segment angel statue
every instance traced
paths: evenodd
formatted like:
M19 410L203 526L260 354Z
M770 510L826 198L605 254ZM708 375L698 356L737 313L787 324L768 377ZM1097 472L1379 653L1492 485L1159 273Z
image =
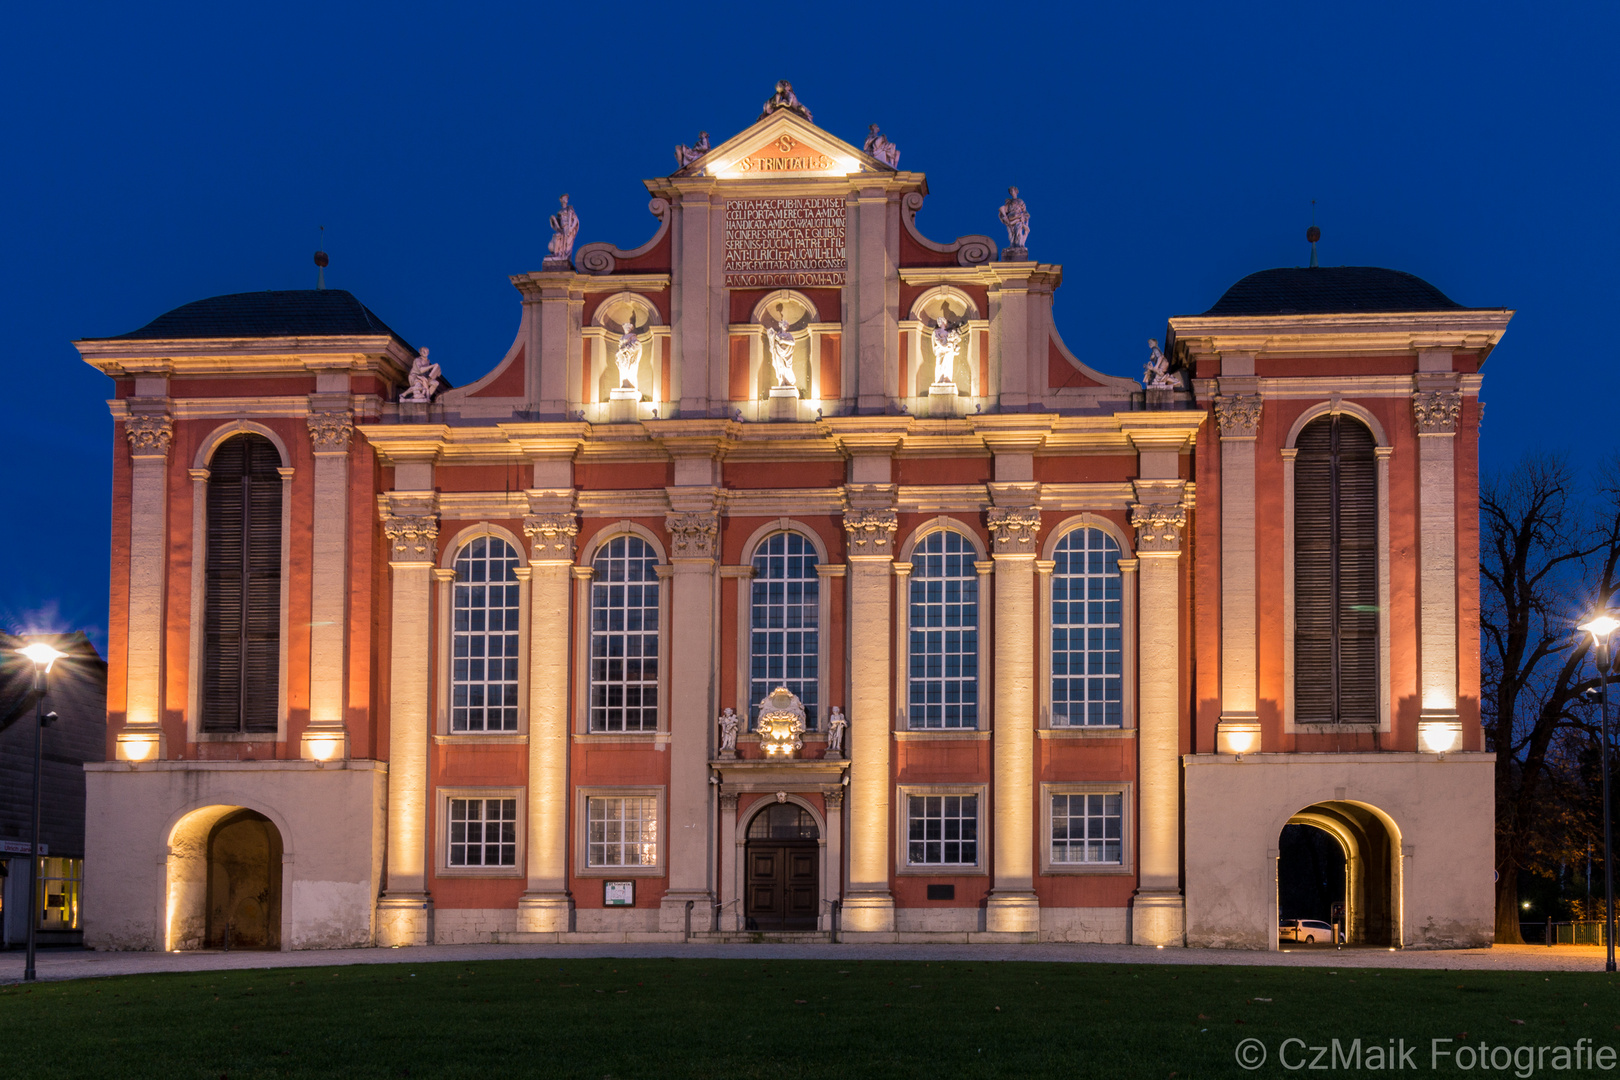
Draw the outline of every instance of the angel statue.
M900 152L896 144L880 133L878 124L871 124L863 149L873 157L892 168L897 168Z
M790 82L786 80L779 80L776 85L774 96L766 102L758 119L762 120L777 110L786 109L799 115L808 122L813 122L810 110L800 102L794 93Z
M825 756L830 758L843 756L845 736L848 722L838 706L833 706L828 722L828 738Z
M635 333L631 321L622 322L623 331L615 355L615 360L620 380L620 388L637 388L640 361L643 349L639 336Z
M1170 370L1170 362L1160 348L1156 339L1149 338L1150 358L1144 370L1142 379L1145 389L1180 389L1179 383Z
M675 154L678 164L678 169L687 167L711 149L709 138L707 131L701 131L697 142L691 148L683 144L678 144L675 149Z
M961 348L963 333L960 327L947 328L945 318L942 313L936 320L936 324L931 337L935 364L934 385L954 384L955 362Z
M719 748L722 753L736 754L736 742L738 735L741 721L734 708L726 707L718 719L718 723L720 735L720 744Z
M549 224L554 233L549 244L547 261L556 260L566 263L570 260L579 228L579 220L576 212L568 203L569 196L565 194L560 197L560 210L549 217Z
M797 387L794 369L794 359L795 339L784 318L779 317L777 326L766 331L773 367L777 380L777 387Z
M440 365L429 361L429 349L423 346L414 361L408 374L409 388L397 398L401 402L429 402L437 391L441 382Z
M1008 187L1009 197L999 212L999 218L1008 230L1008 244L1010 248L1024 249L1028 238L1030 216L1025 203L1019 196L1018 187Z

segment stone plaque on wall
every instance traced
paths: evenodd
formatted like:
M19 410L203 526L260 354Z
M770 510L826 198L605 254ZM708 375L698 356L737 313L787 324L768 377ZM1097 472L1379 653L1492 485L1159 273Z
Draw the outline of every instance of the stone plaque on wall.
M725 262L727 288L802 286L843 286L847 268L845 243L846 207L842 197L820 198L800 197L739 199L727 203L725 210Z

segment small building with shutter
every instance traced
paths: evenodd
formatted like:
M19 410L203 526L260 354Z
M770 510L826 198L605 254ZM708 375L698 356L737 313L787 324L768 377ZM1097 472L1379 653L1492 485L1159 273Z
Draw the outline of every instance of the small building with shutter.
M540 268L514 275L513 344L462 388L437 381L426 354L343 290L235 294L189 303L124 336L76 343L114 387L114 520L106 764L90 766L86 940L104 948L319 947L478 941L666 941L759 934L878 941L1087 941L1277 948L1279 835L1293 824L1321 829L1344 855L1343 923L1353 945L1475 947L1492 939L1492 763L1480 731L1476 501L1480 371L1513 313L1461 306L1427 283L1391 269L1316 266L1251 274L1202 314L1170 318L1163 369L1144 387L1129 377L1138 360L1067 345L1051 313L1063 268L1026 249L1028 210L1015 191L978 224L1009 231L936 242L921 231L927 183L886 139L845 143L781 86L758 120L722 144L680 149L676 171L645 181L657 228L635 248L574 241L579 219L565 199Z

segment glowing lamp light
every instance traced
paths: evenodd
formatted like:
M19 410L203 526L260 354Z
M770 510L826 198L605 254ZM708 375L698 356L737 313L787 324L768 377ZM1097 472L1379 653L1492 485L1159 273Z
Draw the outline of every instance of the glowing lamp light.
M1459 748L1461 741L1461 726L1459 722L1437 721L1419 721L1419 739L1425 752L1438 754L1451 752Z
M340 742L335 738L327 738L314 738L309 741L309 749L312 756L319 761L329 761L336 755Z
M1620 621L1605 613L1579 625L1578 629L1589 633L1600 643L1606 640L1616 629L1620 629Z
M42 666L47 674L56 660L66 655L43 641L36 641L17 651L37 666Z
M138 736L122 740L122 746L127 759L134 762L146 761L156 749L156 739L148 736Z

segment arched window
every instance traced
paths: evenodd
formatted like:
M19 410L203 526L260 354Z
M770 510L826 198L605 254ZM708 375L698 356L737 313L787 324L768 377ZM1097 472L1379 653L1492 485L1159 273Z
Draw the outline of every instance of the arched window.
M813 730L817 727L819 640L819 582L816 570L818 554L808 539L799 533L781 532L768 537L759 547L751 563L755 573L751 587L749 685L750 727L757 721L758 702L778 687L783 685L799 697L806 712L806 727Z
M517 575L518 555L511 545L496 536L479 536L460 548L454 563L451 692L451 732L512 732L518 728L519 662L519 585Z
M1379 657L1378 507L1375 441L1368 428L1353 417L1335 413L1310 422L1299 434L1294 469L1295 718L1298 723L1378 723Z
M963 535L946 529L929 534L913 548L909 611L909 727L976 729L978 717L978 579L975 548Z
M270 440L257 434L241 434L221 442L208 464L205 599L201 730L206 733L276 733L279 715L282 530L281 454Z
M659 584L655 570L657 559L651 547L637 536L618 536L601 547L592 561L593 579L591 588L590 727L594 732L656 731L658 722Z
M1123 717L1122 582L1119 566L1120 550L1116 541L1102 529L1076 528L1060 538L1053 552L1051 607L1052 658L1051 725L1056 726L1121 726Z

